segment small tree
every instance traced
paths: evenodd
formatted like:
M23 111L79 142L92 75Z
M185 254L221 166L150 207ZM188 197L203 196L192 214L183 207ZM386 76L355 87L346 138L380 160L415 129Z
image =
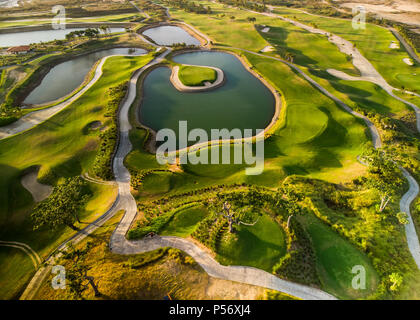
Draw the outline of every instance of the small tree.
M217 214L221 215L227 219L228 219L229 227L229 232L232 233L234 232L233 225L234 224L238 225L242 224L244 225L251 226L255 225L258 222L259 218L259 216L256 221L252 223L246 223L242 221L239 220L239 218L231 208L232 207L226 200L223 205L223 211Z
M407 213L403 212L398 212L396 216L400 224L404 224L404 225L409 223L408 217Z
M256 18L254 17L247 17L247 20L252 23L255 23L256 22Z
M399 170L395 163L388 159L383 151L382 151L371 148L364 152L361 161L369 166L369 176L366 184L378 192L380 199L380 203L378 207L378 212L383 212L389 203L401 187L403 184Z
M66 278L69 283L70 292L77 298L81 298L84 291L90 286L94 291L96 297L102 296L98 289L98 281L95 284L94 277L86 275L91 268L85 262L86 253L90 250L91 244L89 241L83 249L75 249L71 244L68 250L63 255L63 259L71 261L70 268L71 269L67 269Z
M87 201L91 193L87 189L87 184L81 177L67 178L65 182L55 187L52 194L45 200L37 204L31 216L35 230L43 226L47 226L53 229L57 228L60 226L65 225L75 230L79 230L74 224L77 220L80 224L80 220L78 216L79 212Z
M399 288L402 283L403 279L401 275L397 273L393 273L389 275L389 280L391 283L390 289L391 291L395 291Z

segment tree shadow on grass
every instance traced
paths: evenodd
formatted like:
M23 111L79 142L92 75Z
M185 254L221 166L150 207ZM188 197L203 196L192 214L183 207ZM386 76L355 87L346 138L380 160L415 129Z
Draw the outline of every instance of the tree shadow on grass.
M269 26L270 30L266 33L264 33L258 30L259 34L276 49L276 53L280 54L283 58L286 53L291 53L294 57L294 63L307 66L313 65L317 65L318 61L314 60L305 54L301 51L291 47L287 46L287 39L289 36L290 32L285 28ZM301 33L308 33L303 30L295 30L292 32Z

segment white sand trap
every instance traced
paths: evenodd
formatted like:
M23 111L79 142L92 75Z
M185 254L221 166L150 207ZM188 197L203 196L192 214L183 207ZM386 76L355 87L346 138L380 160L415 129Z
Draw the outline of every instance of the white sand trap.
M37 179L39 169L36 170L31 172L27 174L21 178L21 182L24 188L28 190L32 195L35 202L39 202L47 198L51 193L53 188L52 187L48 185L44 185L38 182Z
M391 41L390 46L389 44L389 48L394 49L398 49L400 48L398 43L395 41Z
M413 61L409 58L404 58L403 61L408 65L412 66L413 65Z
M265 28L261 30L261 32L266 33L271 29L269 27L265 27Z
M268 46L264 47L261 51L260 49L260 52L270 52L274 51L274 47L272 46Z

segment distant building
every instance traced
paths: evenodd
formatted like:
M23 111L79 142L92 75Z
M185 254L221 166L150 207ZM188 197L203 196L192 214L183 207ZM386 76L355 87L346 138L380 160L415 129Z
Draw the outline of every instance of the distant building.
M15 47L11 47L6 50L6 53L9 54L24 54L28 53L31 49L30 46L17 46Z

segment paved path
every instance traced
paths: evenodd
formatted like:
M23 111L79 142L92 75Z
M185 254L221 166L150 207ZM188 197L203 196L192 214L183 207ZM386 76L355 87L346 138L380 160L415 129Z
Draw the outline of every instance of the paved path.
M413 221L410 210L410 206L419 193L419 186L417 182L410 174L407 170L400 166L399 167L402 173L407 180L409 184L409 189L402 197L400 201L400 211L407 213L409 223L405 225L405 229L408 246L409 250L419 269L420 269L420 246L418 237Z
M209 275L218 278L246 283L284 292L303 299L336 299L332 295L317 289L283 280L271 274L259 269L240 266L222 266L207 253L193 243L185 239L176 237L158 237L135 241L128 241L125 236L137 214L137 205L130 191L130 173L124 165L124 159L132 149L129 134L131 127L129 120L129 109L136 97L136 84L140 75L151 66L160 62L171 50L167 50L147 65L135 72L130 81L126 98L119 115L120 137L113 163L114 174L119 187L119 195L112 208L100 218L60 246L57 250L64 250L70 241L78 242L94 231L119 210L124 209L125 213L118 226L112 234L110 242L110 248L112 252L122 254L132 254L144 252L167 246L181 249L193 257ZM266 58L274 59L285 63L297 71L307 80L322 92L339 104L349 112L363 119L370 129L374 146L379 148L381 144L380 136L371 122L365 117L353 111L343 102L331 94L297 67L281 59L264 55L250 51L246 51L252 54L260 55ZM48 272L48 268L42 268L32 280L22 298L31 298ZM415 187L410 189L401 201L403 205L409 204L418 192L415 188L416 183L414 179L409 183ZM419 244L416 235L411 243L414 248ZM235 49L244 50L239 48Z
M371 135L373 146L376 148L380 148L382 145L381 139L379 133L377 129L371 121L365 116L353 110L346 104L342 101L336 97L323 87L314 80L303 71L295 65L289 62L279 58L270 56L264 54L251 51L240 48L234 47L229 47L227 48L239 50L269 59L275 60L283 63L287 65L296 71L306 79L310 83L325 95L334 101L342 107L348 112L359 118L363 119L369 130Z
M239 282L259 286L284 292L303 299L335 299L335 297L329 294L317 289L283 280L269 273L255 268L238 266L222 266L217 262L207 253L193 243L185 239L176 237L158 237L145 240L131 241L127 240L126 235L137 214L137 207L136 202L130 191L130 173L124 165L124 159L133 148L129 139L129 132L131 128L129 120L129 109L136 96L136 85L137 79L143 71L150 67L150 64L139 70L130 82L127 99L121 108L119 116L120 137L117 151L114 159L113 166L114 174L119 187L120 203L120 207L125 209L125 213L122 219L112 235L109 246L111 251L118 254L133 254L151 251L161 247L172 247L177 248L186 252L212 277ZM157 59L153 64L158 63Z
M394 35L403 45L406 50L413 59L417 61L417 63L420 63L420 59L417 55L413 49L406 41L401 35L395 28L388 28Z
M420 132L420 109L415 105L395 95L392 90L398 90L389 85L386 81L376 70L372 65L350 42L323 30L317 29L278 15L270 13L260 13L252 11L257 14L261 14L269 16L276 17L289 22L310 32L323 34L328 36L330 41L337 45L340 50L347 54L351 54L353 58L353 64L358 68L361 73L362 77L352 77L340 71L332 69L326 70L330 73L340 78L348 80L363 80L372 82L382 87L389 95L413 108L416 114L417 126L418 131ZM405 227L406 236L409 250L419 269L420 269L420 248L418 236L411 216L410 207L412 203L419 193L419 187L417 182L408 171L400 166L400 170L409 183L409 189L402 197L400 201L400 211L407 213L409 222ZM368 126L371 132L374 147L379 149L382 145L379 134L375 126L364 116L354 111L340 100L331 94L302 71L294 65L281 59L271 57L271 58L282 61L292 67L322 92L341 105L344 109L358 117L362 118ZM248 52L262 56L264 55L248 51Z
M355 77L348 75L344 72L333 69L327 69L327 72L336 77L341 79L353 81L368 81L376 84L385 90L389 95L411 107L416 112L417 126L418 131L420 132L420 108L412 103L405 100L399 97L393 93L394 90L399 91L399 89L392 87L373 66L350 41L345 40L345 39L330 32L310 26L274 13L262 13L250 10L246 10L253 13L281 19L309 32L316 34L319 34L327 36L330 42L337 46L338 49L345 54L352 57L352 63L359 71L361 75L360 77Z
M10 137L10 136L18 134L28 130L47 120L71 104L79 98L95 84L99 80L102 75L103 71L103 66L107 59L111 57L120 56L137 56L140 54L135 54L131 55L129 54L127 55L112 55L102 58L100 62L96 68L94 76L83 88L71 97L63 102L51 107L47 108L37 111L31 112L22 117L15 122L6 126L0 127L0 140Z
M129 1L132 6L138 11L145 16L146 19L150 19L151 18L149 14L139 8L133 1Z

